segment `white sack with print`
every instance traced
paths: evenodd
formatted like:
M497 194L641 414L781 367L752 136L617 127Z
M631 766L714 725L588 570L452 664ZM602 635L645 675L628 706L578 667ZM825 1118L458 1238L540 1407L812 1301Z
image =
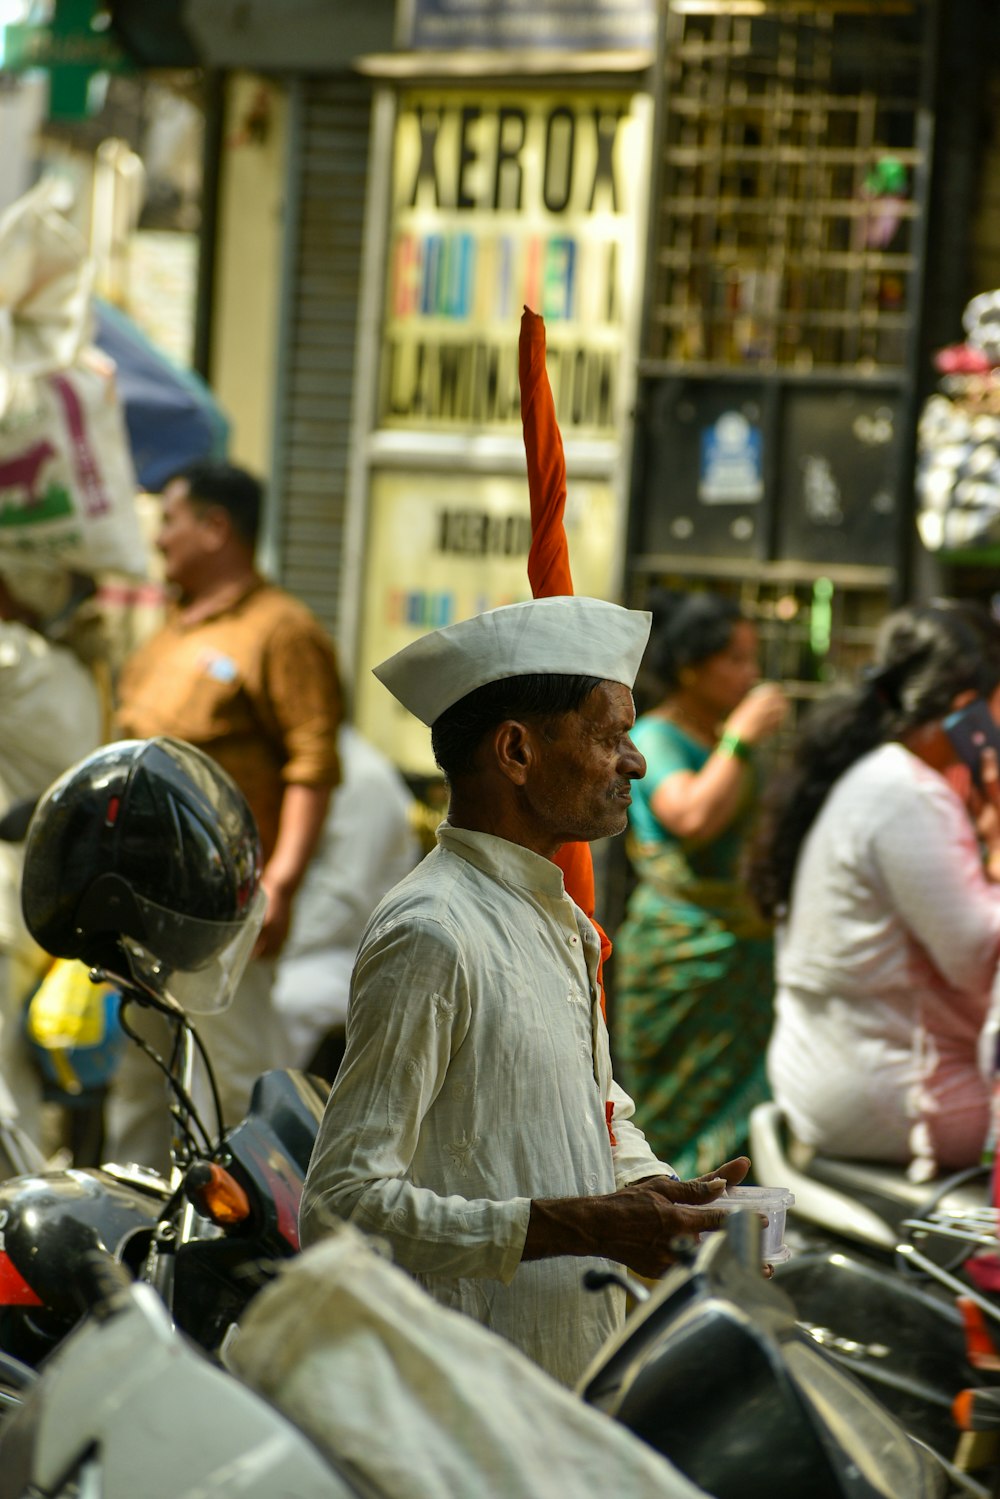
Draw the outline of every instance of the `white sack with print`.
M89 346L91 265L81 238L58 209L59 187L45 180L0 216L0 561L22 554L90 572L112 570L143 575L147 559L135 507L137 484L111 360Z
M579 1400L501 1338L469 1318L439 1305L349 1225L337 1224L325 1238L282 1267L277 1278L254 1298L227 1359L231 1369L278 1407L360 1484L361 1491L387 1499L439 1499L443 1496L515 1496L519 1499L590 1499L606 1493L617 1499L707 1499L677 1469L614 1420Z

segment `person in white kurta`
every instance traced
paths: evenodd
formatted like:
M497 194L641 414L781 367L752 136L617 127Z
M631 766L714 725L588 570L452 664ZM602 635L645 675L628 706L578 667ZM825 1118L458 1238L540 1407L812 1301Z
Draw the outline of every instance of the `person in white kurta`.
M956 1165L976 1160L987 1131L988 1093L978 1068L977 1046L1000 953L1000 887L986 880L978 844L966 808L943 776L894 742L863 756L835 785L801 848L787 921L778 930L776 1021L767 1059L771 1087L798 1138L833 1155L904 1162L916 1156Z
M379 899L416 865L421 851L410 814L416 801L393 763L351 725L340 724L336 743L342 780L333 791L320 839L295 898L289 933L278 959L271 1000L286 1034L290 1066L307 1067L324 1035L344 1029L351 974L362 932Z
M879 629L873 661L853 688L840 690L812 708L800 725L789 761L773 779L749 861L748 884L764 915L778 918L776 1020L768 1052L768 1075L775 1098L801 1141L828 1154L905 1164L916 1179L979 1163L988 1130L988 1093L979 1071L979 1043L1000 954L1000 784L995 760L976 751L964 766L949 732L950 715L980 700L1000 724L1000 622L977 603L942 600L894 611ZM970 777L981 777L981 791L972 795ZM953 788L965 782L965 800Z
M93 675L68 647L50 643L40 631L17 619L0 619L0 814L23 800L37 799L64 770L95 748L103 737L100 695ZM40 1078L29 1057L21 1026L24 1001L51 961L29 938L20 910L20 885L24 845L0 842L0 1117L15 1121L38 1143L42 1132L42 1092ZM9 607L9 587L0 580L0 612Z
M586 1291L581 1283L588 1267L619 1263L658 1276L672 1261L675 1236L721 1226L724 1216L709 1205L726 1184L741 1181L750 1163L743 1157L697 1183L679 1183L632 1123L633 1102L614 1085L598 986L599 939L592 923L567 895L554 856L563 843L619 834L626 824L630 785L646 768L628 735L635 716L630 689L648 633L649 617L596 600L568 597L506 606L424 637L375 670L395 696L433 728L432 743L452 791L448 822L438 832L438 847L381 902L364 934L352 981L344 1058L335 1080L306 1180L300 1218L304 1247L345 1218L388 1242L396 1259L437 1300L502 1334L558 1380L573 1385L624 1316L621 1290Z
M528 1351L556 1377L570 1384L623 1317L622 1290L584 1291L581 1278L589 1266L608 1269L606 1260L561 1257L520 1265L531 1199L605 1193L670 1167L657 1161L630 1120L633 1102L613 1084L607 1034L595 983L599 946L594 927L564 891L561 872L551 861L501 838L442 826L437 849L382 902L365 933L355 978L349 1049L311 1166L302 1225L305 1242L317 1238L327 1212L389 1239L395 1256L440 1302L470 1315ZM605 1105L614 1103L614 1147L610 1143Z

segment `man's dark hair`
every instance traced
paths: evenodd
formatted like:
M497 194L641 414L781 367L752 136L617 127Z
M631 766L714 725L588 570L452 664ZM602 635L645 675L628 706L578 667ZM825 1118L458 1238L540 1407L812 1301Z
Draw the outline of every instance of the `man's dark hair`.
M431 742L435 760L449 782L473 771L476 752L486 734L506 720L543 720L576 710L601 681L598 677L561 674L524 674L489 683L469 693L443 712L431 727Z
M205 460L192 463L174 473L167 482L183 481L187 484L191 503L196 506L207 507L217 506L225 511L242 540L252 547L256 544L263 505L263 489L261 483L245 469L223 462Z

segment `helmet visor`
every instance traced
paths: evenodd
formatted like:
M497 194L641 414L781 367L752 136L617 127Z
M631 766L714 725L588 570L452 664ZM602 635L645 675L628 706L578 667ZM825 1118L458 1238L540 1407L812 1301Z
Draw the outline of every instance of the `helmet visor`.
M158 993L168 995L186 1012L204 1014L220 1012L229 1005L250 957L266 913L267 899L264 890L258 887L243 918L233 922L206 921L188 916L180 916L140 897L136 897L145 924L163 957L128 936L121 939L135 978Z

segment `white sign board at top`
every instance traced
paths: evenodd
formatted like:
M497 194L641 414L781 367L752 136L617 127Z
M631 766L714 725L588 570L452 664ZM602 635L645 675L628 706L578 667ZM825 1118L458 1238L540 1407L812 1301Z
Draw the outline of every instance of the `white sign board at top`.
M464 48L503 50L529 48L557 51L651 48L655 45L656 21L655 0L408 0L411 19L409 46L416 49L450 50Z

